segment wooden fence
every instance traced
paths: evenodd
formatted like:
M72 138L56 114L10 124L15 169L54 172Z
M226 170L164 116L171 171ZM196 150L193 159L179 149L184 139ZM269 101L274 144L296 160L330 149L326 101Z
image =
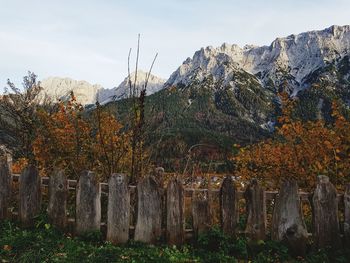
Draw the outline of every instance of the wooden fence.
M294 254L305 254L307 239L312 238L317 248L329 246L335 247L350 246L350 186L348 185L344 194L337 194L335 187L331 184L326 176L319 176L315 191L311 194L298 191L298 184L294 181L283 181L279 191L266 191L255 179L242 191L238 191L231 176L225 178L217 190L185 188L180 180L176 178L171 179L165 188L161 187L156 179L152 177L143 178L136 186L128 186L128 176L121 174L113 174L107 183L99 183L95 174L89 171L82 172L78 181L66 179L64 172L60 171L53 172L50 177L40 177L37 169L32 166L27 167L20 175L11 175L7 161L0 158L0 221L17 215L23 226L32 226L34 218L41 212L43 196L47 195L47 213L52 224L66 231L73 231L77 236L92 231L104 231L107 240L115 244L125 243L130 239L147 243L155 243L163 240L172 245L181 245L191 236L195 237L209 229L214 222L212 204L214 197L218 198L219 221L223 232L231 236L244 235L251 241L265 240L269 234L273 240L284 242ZM302 202L308 202L312 208L312 231L308 233L302 210ZM246 221L242 231L238 231L239 213L239 204L243 199L245 203L245 212ZM10 204L16 183L18 187L17 199L19 212L10 211ZM191 220L185 223L186 199L191 198ZM73 195L75 201L73 212L69 212L68 203ZM268 203L272 204L272 220L267 220L269 207ZM106 209L102 207L105 199ZM75 214L73 219L68 214ZM340 209L342 221L339 220Z

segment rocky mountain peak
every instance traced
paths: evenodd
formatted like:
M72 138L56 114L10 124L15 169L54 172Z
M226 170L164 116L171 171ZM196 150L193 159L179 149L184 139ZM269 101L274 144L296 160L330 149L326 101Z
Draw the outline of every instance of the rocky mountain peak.
M237 67L245 71L250 74L258 75L260 80L264 83L272 82L278 86L281 72L289 78L291 87L289 92L295 92L295 90L300 90L303 86L305 78L324 65L328 62L341 58L350 53L350 26L332 26L326 29L318 31L312 31L275 39L270 46L263 46L259 47L251 45L247 45L242 48L234 44L232 45L225 43L216 48L210 47L202 48L193 55L192 59L187 59L170 77L165 86L173 86L179 84L187 85L194 77L202 79L210 75L215 79L222 77L220 66L224 64L230 67Z
M136 85L137 89L141 89L145 86L147 78L148 78L146 93L148 96L162 89L165 82L165 80L152 74L148 76L148 72L143 71L138 69L137 74L134 72L130 73L130 79L132 86L135 81L136 76ZM118 86L112 89L106 90L104 89L99 91L98 95L100 103L105 104L111 101L125 98L129 97L130 92L129 77L127 76Z

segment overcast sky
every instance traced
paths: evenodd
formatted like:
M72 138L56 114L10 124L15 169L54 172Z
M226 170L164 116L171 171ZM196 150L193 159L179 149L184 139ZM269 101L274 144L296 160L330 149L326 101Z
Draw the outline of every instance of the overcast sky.
M269 45L275 38L306 31L323 29L334 24L341 25L350 24L350 0L344 0L201 0L147 0L143 1L131 0L59 0L55 1L19 0L0 0L0 89L5 86L7 78L19 84L28 70L35 72L41 79L51 76L69 77L79 80L85 80L93 84L98 83L107 88L111 88L119 84L127 74L127 57L129 48L136 50L138 33L141 33L141 48L140 67L147 70L156 52L160 53L152 73L166 79L188 57L192 57L194 52L204 46L218 46L225 42L242 46L246 44Z

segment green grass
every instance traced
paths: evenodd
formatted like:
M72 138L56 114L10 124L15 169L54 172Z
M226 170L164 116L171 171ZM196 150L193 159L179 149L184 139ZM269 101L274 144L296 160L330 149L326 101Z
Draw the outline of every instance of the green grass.
M44 217L38 218L34 227L30 229L23 229L15 222L5 221L0 226L0 262L105 262L224 262L315 262L319 263L324 262L349 262L350 256L350 251L338 251L331 253L328 251L311 251L305 259L296 259L291 257L288 253L288 249L282 245L278 243L270 241L264 242L262 241L254 245L248 245L246 240L242 238L235 239L225 236L218 228L214 228L208 233L199 237L197 241L190 245L179 248L162 245L154 246L145 245L140 243L132 242L122 246L115 246L102 240L101 234L92 233L82 238L72 237L61 232L51 226Z

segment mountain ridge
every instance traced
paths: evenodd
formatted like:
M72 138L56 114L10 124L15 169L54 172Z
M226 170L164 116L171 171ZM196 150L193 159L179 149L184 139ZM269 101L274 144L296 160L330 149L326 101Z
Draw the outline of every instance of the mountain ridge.
M290 93L295 93L303 88L304 78L330 61L350 53L350 25L340 26L334 25L323 30L317 30L305 32L295 35L293 34L283 38L277 38L268 46L257 46L247 45L242 48L235 44L232 45L225 43L216 48L209 46L201 49L195 52L192 58L187 58L183 63L169 78L165 84L166 87L177 85L177 84L188 85L196 71L201 71L201 75L197 76L200 80L212 73L215 79L216 76L227 78L228 76L220 74L218 65L221 63L230 63L235 67L240 68L250 74L257 76L265 87L271 79L275 86L280 86L279 80L281 73L289 75Z
M105 104L115 100L120 100L129 96L129 91L128 76L117 87L110 89L106 89L98 84L91 84L84 80L76 80L66 77L48 77L39 82L43 89L41 97L47 97L54 102L61 100L66 100L71 92L73 91L78 102L84 105L94 104L98 100L101 104ZM151 74L150 73L147 88L147 94L150 95L158 91L162 88L165 81L161 78ZM144 86L148 73L138 69L136 87ZM133 83L135 79L135 71L130 74L131 83Z
M166 80L150 74L147 96L164 89L173 86L188 86L194 81L200 82L207 78L212 78L215 82L220 81L221 85L235 87L234 72L250 74L260 83L263 88L273 88L279 90L283 84L283 89L293 96L309 86L309 78L314 72L343 57L350 53L350 25L340 26L334 25L322 30L315 30L277 38L269 45L260 46L248 45L241 47L235 44L224 43L220 46L215 48L211 46L203 47L195 52L192 58L187 58ZM93 85L85 81L77 81L69 78L51 77L42 81L45 93L56 100L60 97L65 98L70 90L75 89L78 101L85 105L94 103L98 100L101 104L106 104L112 101L127 98L129 93L128 76L117 87L110 89L106 89L97 84ZM138 86L144 85L147 73L139 69L138 78ZM131 75L132 82L134 78L134 71Z

